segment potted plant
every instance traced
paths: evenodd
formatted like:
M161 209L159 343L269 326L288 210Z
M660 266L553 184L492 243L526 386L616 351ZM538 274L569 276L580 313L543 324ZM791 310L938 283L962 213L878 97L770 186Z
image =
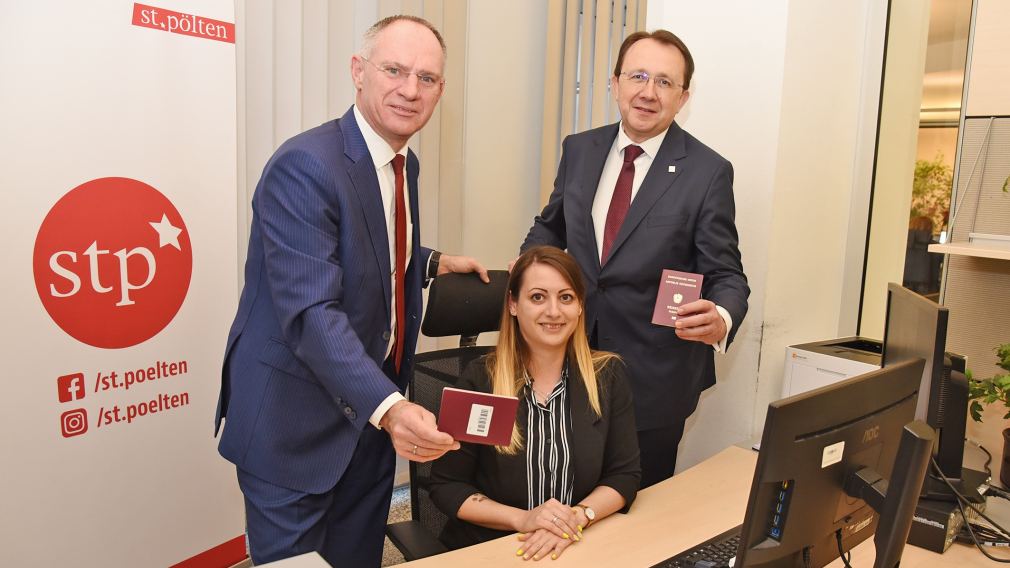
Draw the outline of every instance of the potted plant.
M968 374L969 384L970 414L975 421L982 422L982 416L983 404L1001 403L1008 410L1002 419L1006 420L1010 419L1010 342L998 346L995 350L998 360L997 365L1008 373L1000 374L985 379L977 380L973 379L969 370ZM1000 481L1004 487L1010 487L1010 428L1005 428L1002 432L1004 441L1002 466L1000 473Z
M947 222L946 216L950 208L950 200L953 182L953 167L948 165L942 153L938 152L933 160L917 160L915 164L913 183L912 199L909 218L912 219L924 217L929 219L932 223L932 232L939 233Z

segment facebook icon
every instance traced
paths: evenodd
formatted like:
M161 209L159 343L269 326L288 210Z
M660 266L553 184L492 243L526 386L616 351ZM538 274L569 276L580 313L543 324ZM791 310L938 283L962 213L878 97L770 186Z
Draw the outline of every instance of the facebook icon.
M59 402L67 402L84 398L86 392L83 373L75 373L58 377L57 381Z

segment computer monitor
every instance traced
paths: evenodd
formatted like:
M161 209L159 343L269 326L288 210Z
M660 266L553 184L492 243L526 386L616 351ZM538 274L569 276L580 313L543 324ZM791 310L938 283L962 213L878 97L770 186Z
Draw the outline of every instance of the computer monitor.
M977 502L984 500L977 488L988 480L987 474L962 467L968 403L968 385L963 357L945 352L949 314L946 308L898 284L892 283L888 285L888 297L881 366L886 366L916 359L925 359L925 364L920 384L920 395L915 416L936 430L934 455L940 469L959 492ZM922 497L954 501L956 497L943 480L928 476L922 492Z
M905 544L932 446L932 430L923 423L913 421L923 362L916 360L865 373L821 388L771 403L768 408L761 446L741 534L735 566L753 567L821 567L839 557L839 548L846 551L876 532L877 566L895 567Z

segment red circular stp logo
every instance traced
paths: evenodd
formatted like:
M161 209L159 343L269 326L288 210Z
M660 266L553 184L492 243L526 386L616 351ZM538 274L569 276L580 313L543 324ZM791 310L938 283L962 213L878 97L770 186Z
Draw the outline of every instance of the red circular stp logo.
M43 305L56 324L74 338L88 345L105 348L123 348L138 344L156 335L175 317L187 293L192 273L192 252L190 238L181 215L167 198L153 187L134 179L112 177L92 180L72 189L54 205L42 223L35 244L33 263L36 287Z

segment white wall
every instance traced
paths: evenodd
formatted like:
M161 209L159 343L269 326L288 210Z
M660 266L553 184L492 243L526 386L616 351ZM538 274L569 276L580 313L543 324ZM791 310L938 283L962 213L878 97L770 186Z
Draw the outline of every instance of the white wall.
M707 3L685 1L649 2L648 29L663 27L681 36L692 51L696 64L691 101L677 122L734 163L738 226L744 265L752 290L749 312L728 355L717 358L718 385L706 393L687 430L678 469L690 466L728 445L761 433L766 405L780 394L786 345L829 338L853 331L861 260L869 175L871 165L885 13L875 2L790 2L783 0L755 3L742 0Z
M908 224L919 130L920 108L930 14L928 2L896 2L892 5L883 93L876 171L874 182L872 216L859 333L864 336L882 340L885 318L887 285L891 282L902 283Z
M1010 109L1010 60L1007 56L1010 45L1010 37L1007 33L1007 27L1010 20L1010 4L996 0L977 0L977 11L971 59L970 84L968 88L965 115L970 116L1007 115Z
M535 0L504 2L470 2L468 9L466 96L464 115L463 196L463 212L462 219L464 252L478 258L490 268L504 269L515 256L541 205L539 198L540 143L542 131L544 71L547 7L545 3Z

